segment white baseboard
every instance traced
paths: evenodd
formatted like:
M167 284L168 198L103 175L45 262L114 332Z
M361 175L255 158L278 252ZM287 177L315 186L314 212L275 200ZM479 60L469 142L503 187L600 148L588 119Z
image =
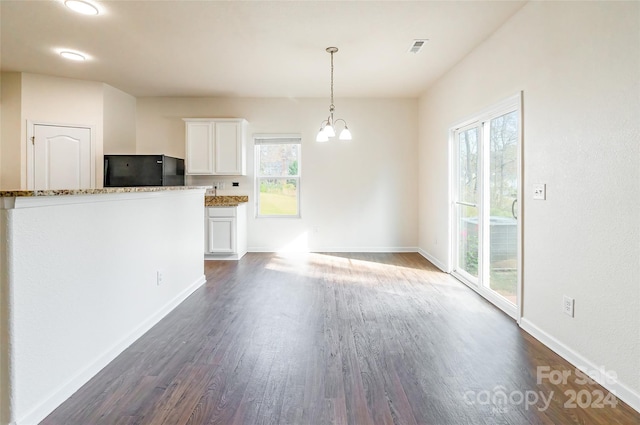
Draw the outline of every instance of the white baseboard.
M417 252L417 247L324 247L317 249L312 249L311 252L320 253L333 253L331 252L340 253L406 253Z
M13 421L10 425L32 425L40 422L81 387L112 361L120 354L162 319L197 289L206 282L206 278L203 274L196 280L133 330L74 376L55 390L42 402L22 417Z
M247 252L242 252L244 253L232 254L205 254L204 256L204 260L207 261L234 260L236 261L241 259L246 253Z
M447 268L445 265L436 258L422 249L423 248L419 248L417 252L443 272L448 273Z
M640 395L623 383L616 380L612 383L611 380L607 380L607 371L590 361L538 327L524 317L520 322L520 327L525 331L556 353L585 373L621 400L625 402L635 410L640 412ZM599 372L594 374L589 372Z
M333 252L338 253L401 253L410 252L408 253L418 252L418 247L316 247L314 248L310 248L304 251L295 251L298 252L329 253ZM265 253L270 253L281 252L281 249L276 247L249 247L248 252Z

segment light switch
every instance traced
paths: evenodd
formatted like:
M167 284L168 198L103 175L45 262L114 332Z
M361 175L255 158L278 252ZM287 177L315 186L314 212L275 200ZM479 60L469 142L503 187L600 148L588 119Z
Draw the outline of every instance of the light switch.
M546 200L546 184L533 184L533 199L536 200Z

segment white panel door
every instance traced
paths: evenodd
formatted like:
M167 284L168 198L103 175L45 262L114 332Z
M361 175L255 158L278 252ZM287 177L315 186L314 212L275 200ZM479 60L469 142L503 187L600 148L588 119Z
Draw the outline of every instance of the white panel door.
M33 176L36 190L79 189L86 189L91 188L91 171L92 167L91 136L91 128L58 126L35 124L34 129L33 147L34 158Z

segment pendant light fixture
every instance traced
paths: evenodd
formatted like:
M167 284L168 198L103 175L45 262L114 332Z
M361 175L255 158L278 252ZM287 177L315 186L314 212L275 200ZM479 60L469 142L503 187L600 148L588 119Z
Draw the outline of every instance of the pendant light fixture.
M336 133L335 124L340 121L344 124L344 128L340 131L339 140L351 140L352 136L345 120L340 118L334 120L334 112L335 108L334 103L334 70L333 55L338 51L338 47L329 47L325 49L331 56L331 85L329 114L328 118L321 123L321 126L316 138L316 142L327 142L331 138L335 137Z

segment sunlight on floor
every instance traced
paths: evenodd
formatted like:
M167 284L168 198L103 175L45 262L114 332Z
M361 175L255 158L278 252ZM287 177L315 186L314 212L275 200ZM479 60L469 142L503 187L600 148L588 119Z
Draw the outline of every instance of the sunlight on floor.
M300 273L307 277L314 277L336 282L366 285L375 285L381 283L381 276L392 273L406 275L407 280L413 280L416 276L421 277L433 284L438 285L455 286L457 282L453 282L450 276L432 266L424 259L424 268L386 264L380 254L374 254L371 260L360 259L355 257L368 254L326 253L304 253L292 251L284 251L273 257L266 267L270 270L291 273ZM320 265L323 271L322 275L316 275L315 270L319 270Z

